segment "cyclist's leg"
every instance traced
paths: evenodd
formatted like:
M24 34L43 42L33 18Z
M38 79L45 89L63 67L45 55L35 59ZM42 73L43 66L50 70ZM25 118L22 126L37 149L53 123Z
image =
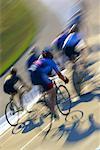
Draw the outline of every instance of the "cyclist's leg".
M12 97L16 104L19 109L22 107L23 109L23 104L21 98L22 97L21 93L18 89L14 88L13 87L13 92L11 93L11 97Z
M49 102L48 100L50 107L51 111L53 114L55 110L56 96L56 92L53 86L53 83L52 82L46 74L42 73L37 71L38 72L30 72L30 74L31 80L33 85L41 85L43 88L44 92L47 92L49 98Z
M16 93L18 100L19 105L18 103L19 106L17 107L22 108L23 108L23 102L22 97L23 93L21 89L17 88L16 90L17 92Z
M56 98L56 91L54 87L53 88L53 84L49 85L51 84L48 84L48 87L51 89L47 90L47 95L48 93L50 107L52 114L55 114L55 110Z
M52 113L53 115L55 112L56 96L56 91L54 87L52 82L47 75L43 74L42 75L42 79L41 82L42 80L41 84L45 92L47 92L49 100L48 98L49 105Z
M10 93L11 97L12 97L19 108L22 107L23 107L22 101L21 100L21 95L22 97L21 93L17 88L13 87L12 88ZM15 97L16 95L17 99Z

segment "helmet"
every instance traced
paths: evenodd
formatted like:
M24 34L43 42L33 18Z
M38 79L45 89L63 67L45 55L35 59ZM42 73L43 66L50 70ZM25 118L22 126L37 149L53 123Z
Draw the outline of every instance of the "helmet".
M14 67L13 66L10 70L10 72L12 75L16 75L17 71L18 70Z
M44 58L48 58L53 59L53 54L51 53L52 49L51 47L46 47L42 52L43 59Z

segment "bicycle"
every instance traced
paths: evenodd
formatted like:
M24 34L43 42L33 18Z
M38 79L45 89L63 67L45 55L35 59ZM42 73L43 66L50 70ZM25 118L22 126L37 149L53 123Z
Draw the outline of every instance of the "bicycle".
M43 137L46 137L46 134L47 136L52 127L52 123L54 122L53 114L51 112L48 100L48 96L46 92L45 92L40 99L33 107L34 107L33 110L34 110L33 114L33 118L34 122L35 122L39 125L40 123L40 129L43 131L45 131L45 136ZM68 116L69 112L70 114L71 108L71 101L69 92L66 87L67 86L65 86L61 84L59 86L57 85L55 79L57 78L56 76L51 79L54 80L54 83L56 91L56 105L60 113L65 116Z
M7 121L11 126L15 126L18 125L19 120L21 117L20 112L23 112L25 110L29 113L33 112L32 111L28 111L25 107L21 107L19 108L16 103L15 103L13 98L12 97L11 95L10 100L7 104L5 108L5 116ZM17 89L21 91L21 102L23 99L23 95L29 91L29 90L23 88L26 88L22 85Z

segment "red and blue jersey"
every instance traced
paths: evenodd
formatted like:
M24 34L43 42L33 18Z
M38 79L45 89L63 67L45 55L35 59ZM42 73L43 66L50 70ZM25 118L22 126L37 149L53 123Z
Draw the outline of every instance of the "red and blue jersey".
M37 70L41 73L45 74L49 74L50 71L54 70L56 73L60 71L57 65L54 61L54 60L47 58L43 58L39 59L37 61L33 62L33 63L28 70L31 71L37 71Z

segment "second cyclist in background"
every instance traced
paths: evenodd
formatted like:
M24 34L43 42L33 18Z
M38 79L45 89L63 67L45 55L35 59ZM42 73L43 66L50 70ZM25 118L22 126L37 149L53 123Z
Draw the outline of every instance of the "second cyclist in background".
M24 87L29 88L19 75L18 76L17 69L14 67L12 67L9 74L7 75L4 82L3 89L5 93L10 95L12 100L13 98L14 100L14 96L17 95L18 95L20 105L19 103L19 109L22 108L23 108L23 104L21 100L22 93L20 92L16 86L15 86L17 82L20 82Z

